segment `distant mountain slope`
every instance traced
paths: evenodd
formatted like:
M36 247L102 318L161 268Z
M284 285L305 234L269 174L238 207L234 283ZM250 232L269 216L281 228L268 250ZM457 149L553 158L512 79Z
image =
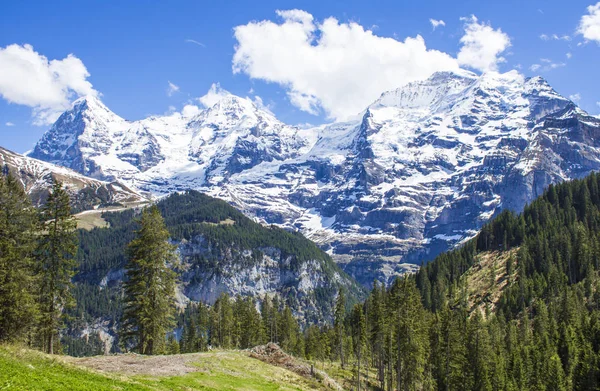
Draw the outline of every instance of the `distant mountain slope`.
M308 129L286 126L250 100L227 94L213 106L188 119L179 114L129 122L118 117L93 97L81 99L53 125L38 143L31 156L60 164L99 178L118 178L135 188L160 194L194 188L225 200L262 221L301 231L331 253L333 258L364 285L376 278L389 283L395 276L475 235L482 225L504 208L519 211L550 184L584 176L600 168L600 119L589 115L557 92L541 77L527 78L517 72L476 74L466 71L436 73L426 80L411 83L383 94L354 120Z
M225 202L194 191L174 194L157 202L173 240L177 244L183 266L180 275L181 282L179 299L181 306L190 300L212 304L222 292L261 299L266 295L278 295L290 306L297 317L304 322L321 322L332 318L332 300L342 287L352 302L364 296L362 288L336 265L328 255L299 233L291 233L276 227L266 227L254 222ZM90 231L80 231L80 244L78 273L75 278L77 288L78 318L86 320L86 327L98 327L105 331L114 326L120 312L120 284L124 275L127 243L134 237L136 210L131 209L121 212L104 213L104 219L110 223L110 228L97 228Z
M38 160L15 153L0 147L0 167L6 167L10 173L18 178L35 205L39 205L45 201L52 183L53 179L58 179L64 184L71 197L73 211L87 210L102 206L113 205L128 205L149 201L147 197L119 182L106 182L87 177L69 169Z
M483 285L502 285L501 294L488 302L492 310L499 309L508 317L513 317L537 300L549 300L560 296L569 288L587 279L587 283L594 283L600 268L600 174L594 173L580 180L574 180L551 186L539 197L526 207L520 215L506 210L486 224L478 235L464 244L461 248L442 254L419 270L416 277L426 307L435 311L443 307L450 291L459 292L462 288L482 296L488 293L473 289L473 273L489 278L493 271L489 267L496 267L494 275L499 278L503 276L509 280L496 280L496 284L483 283ZM592 287L586 287L587 296L594 294ZM502 264L503 271L498 269L498 264ZM462 286L467 281L470 286ZM488 270L480 270L484 266ZM462 280L466 274L467 280Z

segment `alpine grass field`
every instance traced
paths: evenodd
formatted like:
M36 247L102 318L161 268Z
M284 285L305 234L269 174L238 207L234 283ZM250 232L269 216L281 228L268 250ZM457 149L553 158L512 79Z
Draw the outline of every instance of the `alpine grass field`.
M270 365L249 357L246 352L236 351L219 351L212 353L199 353L186 355L185 364L181 364L190 373L174 376L166 374L158 376L152 374L156 369L149 365L139 374L108 373L104 371L91 369L81 365L77 361L49 355L15 346L1 346L0 351L0 390L61 391L65 390L84 391L106 391L121 390L125 391L160 390L245 390L268 391L272 390L291 391L328 390L319 381L305 378L285 369ZM138 356L130 356L126 359L131 362L143 362L145 358ZM126 364L121 370L126 371Z

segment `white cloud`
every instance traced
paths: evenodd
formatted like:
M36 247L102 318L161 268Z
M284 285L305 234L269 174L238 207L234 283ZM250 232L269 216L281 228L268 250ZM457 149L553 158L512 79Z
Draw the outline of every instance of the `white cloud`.
M599 101L595 103L597 104L596 105L600 107L600 101Z
M438 26L444 26L446 25L444 21L442 20L429 19L430 22L434 31Z
M586 40L593 40L600 44L600 1L594 5L591 5L587 7L588 14L582 16L576 33L583 35Z
M175 93L179 92L180 88L180 87L169 81L168 82L168 87L166 92L169 97L170 97Z
M212 107L214 105L225 96L230 95L227 91L221 88L219 83L213 83L210 88L208 92L197 100L206 108Z
M571 41L571 36L567 35L563 35L559 36L558 34L553 34L549 35L545 34L541 34L539 38L545 41L554 40Z
M460 40L462 46L457 57L459 64L484 72L489 71L497 71L499 64L506 61L501 55L511 44L509 36L500 29L494 29L489 24L479 23L476 17L473 15L468 18L461 18L465 23L465 34Z
M581 96L580 93L576 93L571 95L570 94L569 99L572 101L577 103L578 102L581 100Z
M562 62L557 62L559 63L554 62L550 59L545 58L541 58L540 61L543 64L532 64L529 69L534 72L540 71L545 72L566 66L566 63Z
M6 121L5 126L10 127L16 126L15 125L15 124L11 122L7 122Z
M78 58L71 54L61 60L51 60L35 51L31 45L24 45L12 44L0 49L0 94L7 102L33 107L34 125L44 125L54 122L61 112L69 108L71 100L79 96L90 95L98 96L98 92L93 89L92 85L87 79L90 75L82 61Z
M200 42L196 40L190 39L186 39L185 42L188 43L192 43L201 47L205 48L207 46L201 42Z
M567 59L571 59L572 57L572 53L568 52L566 54Z
M183 117L188 117L186 118L192 117L200 113L201 109L197 106L195 105L189 104L184 106L181 113Z
M401 86L411 81L425 78L435 71L459 69L457 61L446 53L428 49L422 36L408 37L403 42L393 38L377 36L373 32L354 22L343 23L332 17L316 22L312 15L302 10L276 11L282 21L278 23L269 20L257 21L235 27L234 34L237 41L232 67L234 73L244 73L252 78L276 83L286 88L288 97L293 105L304 111L315 114L322 110L329 118L343 119L358 113L384 91Z

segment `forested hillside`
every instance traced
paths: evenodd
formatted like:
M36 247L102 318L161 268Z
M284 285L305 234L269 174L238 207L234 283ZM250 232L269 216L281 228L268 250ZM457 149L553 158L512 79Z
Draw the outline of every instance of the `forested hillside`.
M274 227L265 227L251 220L225 202L194 191L174 194L160 201L157 205L164 219L172 240L177 245L182 263L178 269L181 295L179 305L183 308L189 300L213 304L222 293L245 296L258 300L267 295L277 294L302 322L318 323L333 319L330 302L341 288L353 302L364 296L361 288L335 265L330 257L304 236ZM121 310L121 284L127 259L126 246L134 237L139 210L130 209L122 212L103 213L102 217L109 223L109 228L96 228L90 231L79 230L78 272L75 277L77 306L73 313L75 319L70 335L74 336L82 332L101 333L113 330ZM70 353L85 353L78 350Z
M551 186L519 215L505 211L484 227L479 235L458 249L441 255L421 269L416 275L397 280L389 289L376 286L365 303L357 306L345 318L343 327L335 326L315 332L317 343L307 342L307 354L315 354L308 347L315 347L318 356L329 350L339 360L349 360L366 385L366 374L375 370L379 389L418 390L597 390L600 385L600 281L598 274L600 251L600 174L592 174L584 179ZM488 292L473 292L474 273L489 278L488 289L498 289L498 299L494 302ZM482 311L473 311L473 294L477 295ZM501 264L506 270L481 268ZM333 341L328 348L321 348L325 341Z

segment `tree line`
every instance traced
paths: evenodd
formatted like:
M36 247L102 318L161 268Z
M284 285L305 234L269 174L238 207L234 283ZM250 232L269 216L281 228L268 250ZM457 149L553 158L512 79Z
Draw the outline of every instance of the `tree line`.
M335 318L332 324L310 325L304 329L289 351L303 358L319 362L334 361L354 372L354 388L359 389L402 390L600 390L600 280L599 276L600 242L600 174L592 174L586 178L552 186L519 215L506 210L483 227L479 235L460 248L443 254L422 267L417 274L396 279L389 288L375 283L368 299L347 309L342 291L338 294L334 306ZM202 351L208 345L242 348L247 347L239 342L249 340L234 331L247 328L237 326L244 311L236 311L226 327L233 337L224 344L215 336L214 319L224 319L211 308L188 310L180 351ZM482 311L473 308L466 284L465 273L480 261L481 255L498 256L510 250L503 273L506 284L497 302L484 303ZM253 313L254 323L262 325L261 335L270 330L263 314ZM190 326L195 332L185 332Z
M77 250L76 222L71 214L68 195L60 182L55 180L45 204L40 210L33 207L21 184L4 167L0 180L0 342L23 342L52 354L60 349L59 334L65 328L66 310L73 306L73 285L71 281L75 267L75 254Z

